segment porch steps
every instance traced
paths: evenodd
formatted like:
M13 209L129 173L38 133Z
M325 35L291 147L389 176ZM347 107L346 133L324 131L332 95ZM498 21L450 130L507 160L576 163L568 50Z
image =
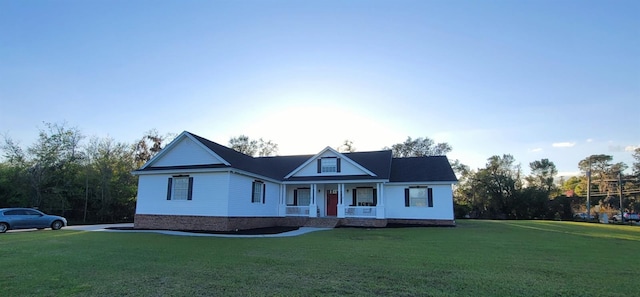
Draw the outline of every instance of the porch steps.
M303 226L308 227L330 228L334 228L337 227L340 222L340 219L336 218L308 218Z

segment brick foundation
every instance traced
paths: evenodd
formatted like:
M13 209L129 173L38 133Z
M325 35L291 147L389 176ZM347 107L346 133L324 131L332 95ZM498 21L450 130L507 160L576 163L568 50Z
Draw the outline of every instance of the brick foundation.
M353 218L344 218L340 220L340 226L355 227L363 227L382 228L387 226L388 221L385 219L373 219Z
M135 214L134 229L191 230L228 231L273 227L278 226L300 227L304 226L323 227L352 226L350 227L367 227L380 228L385 227L389 224L398 224L432 226L455 226L455 220L430 220L408 219L376 219L354 218L320 218L298 217L225 217L203 216L165 215L151 215Z
M280 222L281 218L277 217L224 217L202 216L166 215L146 215L136 214L134 221L134 228L139 229L156 229L179 230L197 230L226 231L241 230L281 226Z

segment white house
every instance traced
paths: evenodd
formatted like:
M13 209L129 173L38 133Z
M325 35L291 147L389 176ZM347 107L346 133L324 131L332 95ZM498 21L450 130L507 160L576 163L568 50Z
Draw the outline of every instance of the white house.
M391 224L454 225L452 185L458 182L446 156L393 158L390 150L347 153L341 153L329 147L314 155L279 156L275 157L252 157L185 131L142 167L134 172L139 178L135 223L135 228L146 229L212 230L223 231L278 226L363 226L382 227Z

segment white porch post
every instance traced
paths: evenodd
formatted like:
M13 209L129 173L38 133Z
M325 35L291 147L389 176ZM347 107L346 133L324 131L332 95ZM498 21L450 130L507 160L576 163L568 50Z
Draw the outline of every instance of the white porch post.
M385 217L384 195L384 184L382 183L377 183L376 187L377 195L376 216L377 219L384 219Z
M280 185L279 190L279 195L278 212L279 216L283 216L282 217L286 216L286 185Z
M345 184L338 184L338 198L337 213L337 217L340 218L344 218L345 216L344 197Z
M309 217L317 217L317 208L316 197L317 185L315 184L311 184L310 189L310 198L309 213Z

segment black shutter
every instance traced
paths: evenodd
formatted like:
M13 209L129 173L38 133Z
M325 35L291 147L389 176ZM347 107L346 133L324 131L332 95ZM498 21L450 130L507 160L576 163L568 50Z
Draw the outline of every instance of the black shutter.
M256 182L254 182L256 181L252 182L251 193L251 200L252 204L254 202L255 194L255 186Z
M317 173L321 173L321 159L317 159Z
M297 189L294 189L293 205L295 206L299 205L297 203Z
M341 171L341 159L339 158L337 158L336 162L337 166L336 164L337 168L337 172L340 173Z
M356 206L357 200L357 196L355 187L352 191L352 205L350 206Z
M172 178L168 178L168 183L167 196L167 200L171 200L171 198L172 192L171 194L172 188Z
M189 177L188 191L188 195L187 200L192 200L193 184L193 177Z
M409 188L405 188L405 207L409 207L410 205L409 192Z
M262 192L262 203L265 204L266 196L266 184L263 183Z
M374 188L373 191L373 206L377 206L377 189Z
M432 188L428 188L428 207L433 207L433 193Z

